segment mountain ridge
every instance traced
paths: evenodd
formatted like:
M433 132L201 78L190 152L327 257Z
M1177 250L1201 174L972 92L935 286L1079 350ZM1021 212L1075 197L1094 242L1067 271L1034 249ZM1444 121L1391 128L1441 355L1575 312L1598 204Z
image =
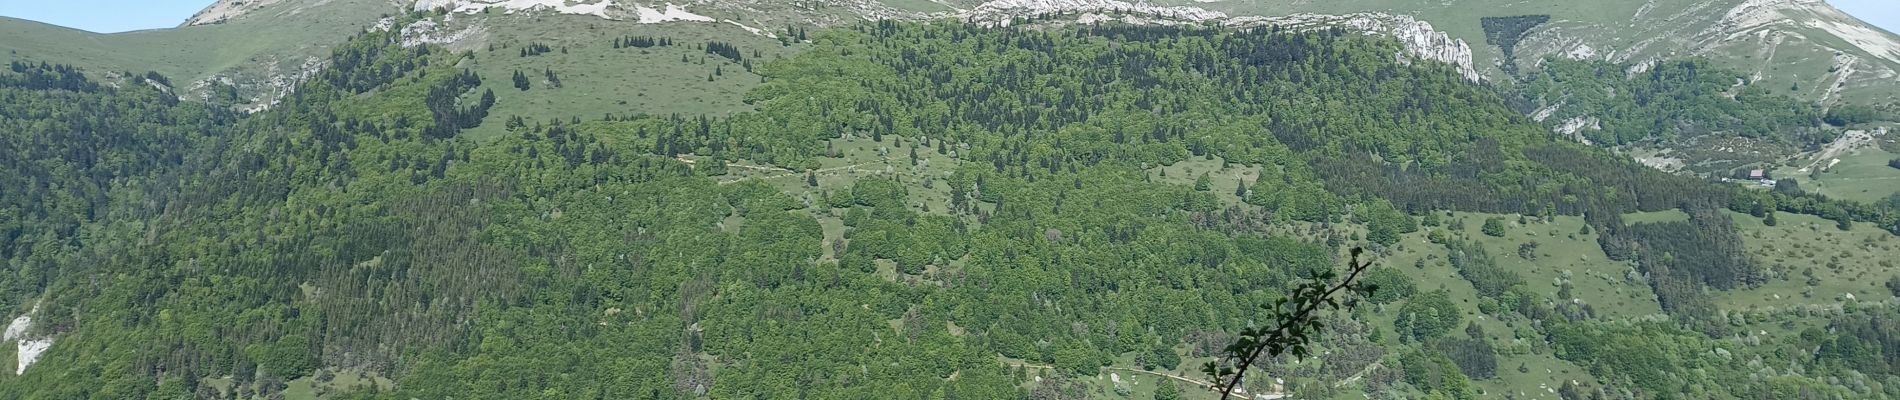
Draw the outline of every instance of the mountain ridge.
M789 4L762 1L488 0L328 0L313 2L285 2L278 0L218 0L176 28L135 34L160 38L206 40L186 32L251 20L279 21L334 14L339 22L358 27L374 23L376 16L404 9L446 8L472 16L498 10L505 14L575 14L633 23L708 22L735 25L752 34L770 37L784 25L830 26L854 20L950 18L1004 24L1017 17L1050 13L1076 14L1078 23L1120 22L1141 24L1214 23L1235 26L1266 25L1327 25L1400 37L1419 56L1463 66L1473 75L1507 82L1513 65L1537 66L1547 57L1600 60L1638 65L1685 57L1706 57L1730 68L1750 73L1754 82L1792 88L1789 94L1826 105L1842 102L1885 104L1900 100L1900 36L1872 26L1820 0L1612 0L1583 6L1551 0L1535 0L1500 9L1493 1L1459 1L1417 5L1393 0L1281 3L1256 0L1181 0L1130 2L1119 0L1050 0L814 1ZM272 97L270 83L304 74L282 65L259 72L226 74L246 67L237 64L177 66L177 61L129 58L110 62L82 62L99 56L80 56L81 66L131 70L141 61L201 84L217 77L254 82L253 96ZM1526 29L1513 51L1501 50L1477 22L1507 8L1512 15L1549 15L1549 21ZM286 54L322 54L284 49L321 47L338 39L294 38L265 42L253 55L284 60ZM198 85L187 85L186 92L197 92Z

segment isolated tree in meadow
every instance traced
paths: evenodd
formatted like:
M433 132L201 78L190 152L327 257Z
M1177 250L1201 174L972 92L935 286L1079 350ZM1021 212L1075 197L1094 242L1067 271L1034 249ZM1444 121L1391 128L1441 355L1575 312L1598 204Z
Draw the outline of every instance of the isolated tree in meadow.
M524 73L519 70L516 70L512 78L514 87L520 90L525 91L531 89L531 83Z
M1154 400L1177 400L1181 399L1181 391L1171 379L1162 379L1156 388L1153 397Z
M1504 220L1499 217L1487 218L1481 228L1482 233L1489 236L1498 237L1503 237L1505 232Z

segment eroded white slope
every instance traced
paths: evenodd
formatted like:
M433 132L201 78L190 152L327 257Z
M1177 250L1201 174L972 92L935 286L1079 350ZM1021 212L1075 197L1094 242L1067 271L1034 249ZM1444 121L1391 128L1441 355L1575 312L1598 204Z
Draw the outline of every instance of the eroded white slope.
M1587 22L1591 19L1573 15L1552 15L1551 22L1531 30L1517 48L1518 63L1533 66L1547 56L1632 63L1641 71L1650 62L1701 57L1749 75L1749 81L1789 89L1790 95L1827 104L1842 100L1880 102L1900 99L1900 37L1873 27L1821 0L1652 0L1629 21Z
M718 22L714 18L692 12L683 6L671 3L663 3L651 5L627 1L605 0L418 0L414 7L419 10L446 8L459 13L476 13L491 10L499 10L511 14L519 12L545 11L563 14L596 16L601 18L617 20L626 19L644 23L652 23L682 21L691 22Z
M1784 30L1805 27L1819 30L1842 40L1872 56L1895 62L1900 62L1900 37L1874 29L1822 0L1746 0L1725 12L1721 21L1700 33L1705 38L1731 40L1763 30Z
M640 23L652 23L678 21L703 22L714 22L713 18L693 13L678 5L668 3L658 9L637 5L633 7Z
M548 10L564 14L593 15L605 18L614 18L608 10L616 5L613 0L597 0L573 2L566 0L418 0L414 9L421 10L447 8L455 12L470 13L484 11L490 9L501 9L508 13L523 11Z
M0 342L17 341L17 350L16 375L22 374L44 354L52 345L54 340L50 337L38 338L29 338L28 332L32 330L33 322L32 314L36 313L38 309L37 304L33 310L12 320L4 330L4 334L0 334Z

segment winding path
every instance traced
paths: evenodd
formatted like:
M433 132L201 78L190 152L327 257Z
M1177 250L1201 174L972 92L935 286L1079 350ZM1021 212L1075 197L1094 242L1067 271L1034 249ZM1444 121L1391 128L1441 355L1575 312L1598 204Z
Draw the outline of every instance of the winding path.
M784 173L763 176L745 177L729 180L723 180L718 183L724 185L755 179L773 179L794 176L803 175L803 173L787 169L772 167L761 167L728 163L728 167L734 167L749 168L763 170L769 170L784 171ZM843 170L855 170L859 167L871 163L860 163L851 165L815 170L811 172L818 174L826 174Z
M718 185L725 185L755 179L773 179L791 176L803 175L802 172L780 167L764 166L726 162L725 166L729 168L739 168L763 171L772 171L781 173L770 175L746 177L742 177L735 179L718 181ZM845 170L855 170L859 167L869 164L877 164L870 162L815 170L810 172L817 174L825 174ZM698 160L682 156L676 156L675 160L688 164L697 164ZM888 163L887 160L881 163Z

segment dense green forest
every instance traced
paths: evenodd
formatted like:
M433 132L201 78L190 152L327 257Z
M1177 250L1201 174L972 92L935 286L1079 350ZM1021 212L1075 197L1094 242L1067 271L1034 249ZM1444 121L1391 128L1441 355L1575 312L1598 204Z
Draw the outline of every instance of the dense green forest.
M336 50L326 70L270 111L245 116L170 97L151 75L89 76L63 66L14 64L0 78L0 231L0 310L38 310L32 334L57 337L56 347L22 376L0 376L0 399L212 398L224 390L267 398L293 380L351 368L394 379L344 394L347 398L723 398L1058 399L1108 397L1074 382L1130 356L1143 368L1175 371L1184 359L1214 355L1297 282L1339 265L1348 244L1370 246L1373 259L1450 211L1586 217L1606 253L1639 267L1670 318L1616 321L1536 287L1457 235L1436 240L1482 297L1483 317L1513 322L1514 332L1487 332L1464 316L1441 288L1416 286L1393 265L1374 268L1372 306L1327 314L1315 359L1264 359L1248 390L1270 390L1272 376L1303 397L1484 398L1471 382L1496 377L1500 356L1534 351L1581 365L1602 381L1562 387L1565 398L1900 398L1900 356L1890 309L1839 311L1797 337L1748 336L1709 304L1708 294L1760 284L1763 269L1742 255L1732 215L1800 213L1900 232L1895 210L1786 191L1752 191L1658 172L1601 150L1549 135L1492 88L1471 84L1448 66L1395 59L1399 43L1345 32L1108 25L1047 29L882 21L814 33L797 56L756 64L766 82L747 96L757 110L728 116L613 114L592 122L524 116L505 137L478 143L457 132L497 120L488 109L515 92L477 91L486 78L455 67L478 56L429 46L403 47L398 32L364 32ZM792 194L759 180L720 180L730 159L812 173L847 140L910 155L912 170L871 176ZM1823 118L1795 108L1779 114L1687 104L1682 111L1745 135L1777 135L1777 124ZM1169 184L1153 167L1215 159L1261 171L1230 194L1203 184ZM1645 114L1602 138L1620 144L1680 117ZM1624 224L1625 212L1684 210L1687 222ZM1336 226L1365 226L1363 238L1309 233ZM749 53L725 43L708 43L707 52L735 60ZM1695 74L1692 63L1658 68L1653 74ZM1655 97L1700 89L1657 84ZM943 202L919 200L940 186L949 193ZM842 238L827 239L827 221L841 222Z
M1520 93L1535 107L1550 109L1547 121L1555 122L1578 118L1593 118L1598 122L1581 134L1589 140L1606 145L1620 145L1653 140L1667 141L1707 135L1739 136L1811 148L1832 140L1837 133L1820 126L1823 121L1839 126L1877 119L1877 112L1864 106L1848 106L1824 111L1822 107L1784 95L1762 85L1750 84L1746 75L1716 67L1703 60L1657 62L1644 66L1606 62L1549 58L1538 69L1521 78Z

